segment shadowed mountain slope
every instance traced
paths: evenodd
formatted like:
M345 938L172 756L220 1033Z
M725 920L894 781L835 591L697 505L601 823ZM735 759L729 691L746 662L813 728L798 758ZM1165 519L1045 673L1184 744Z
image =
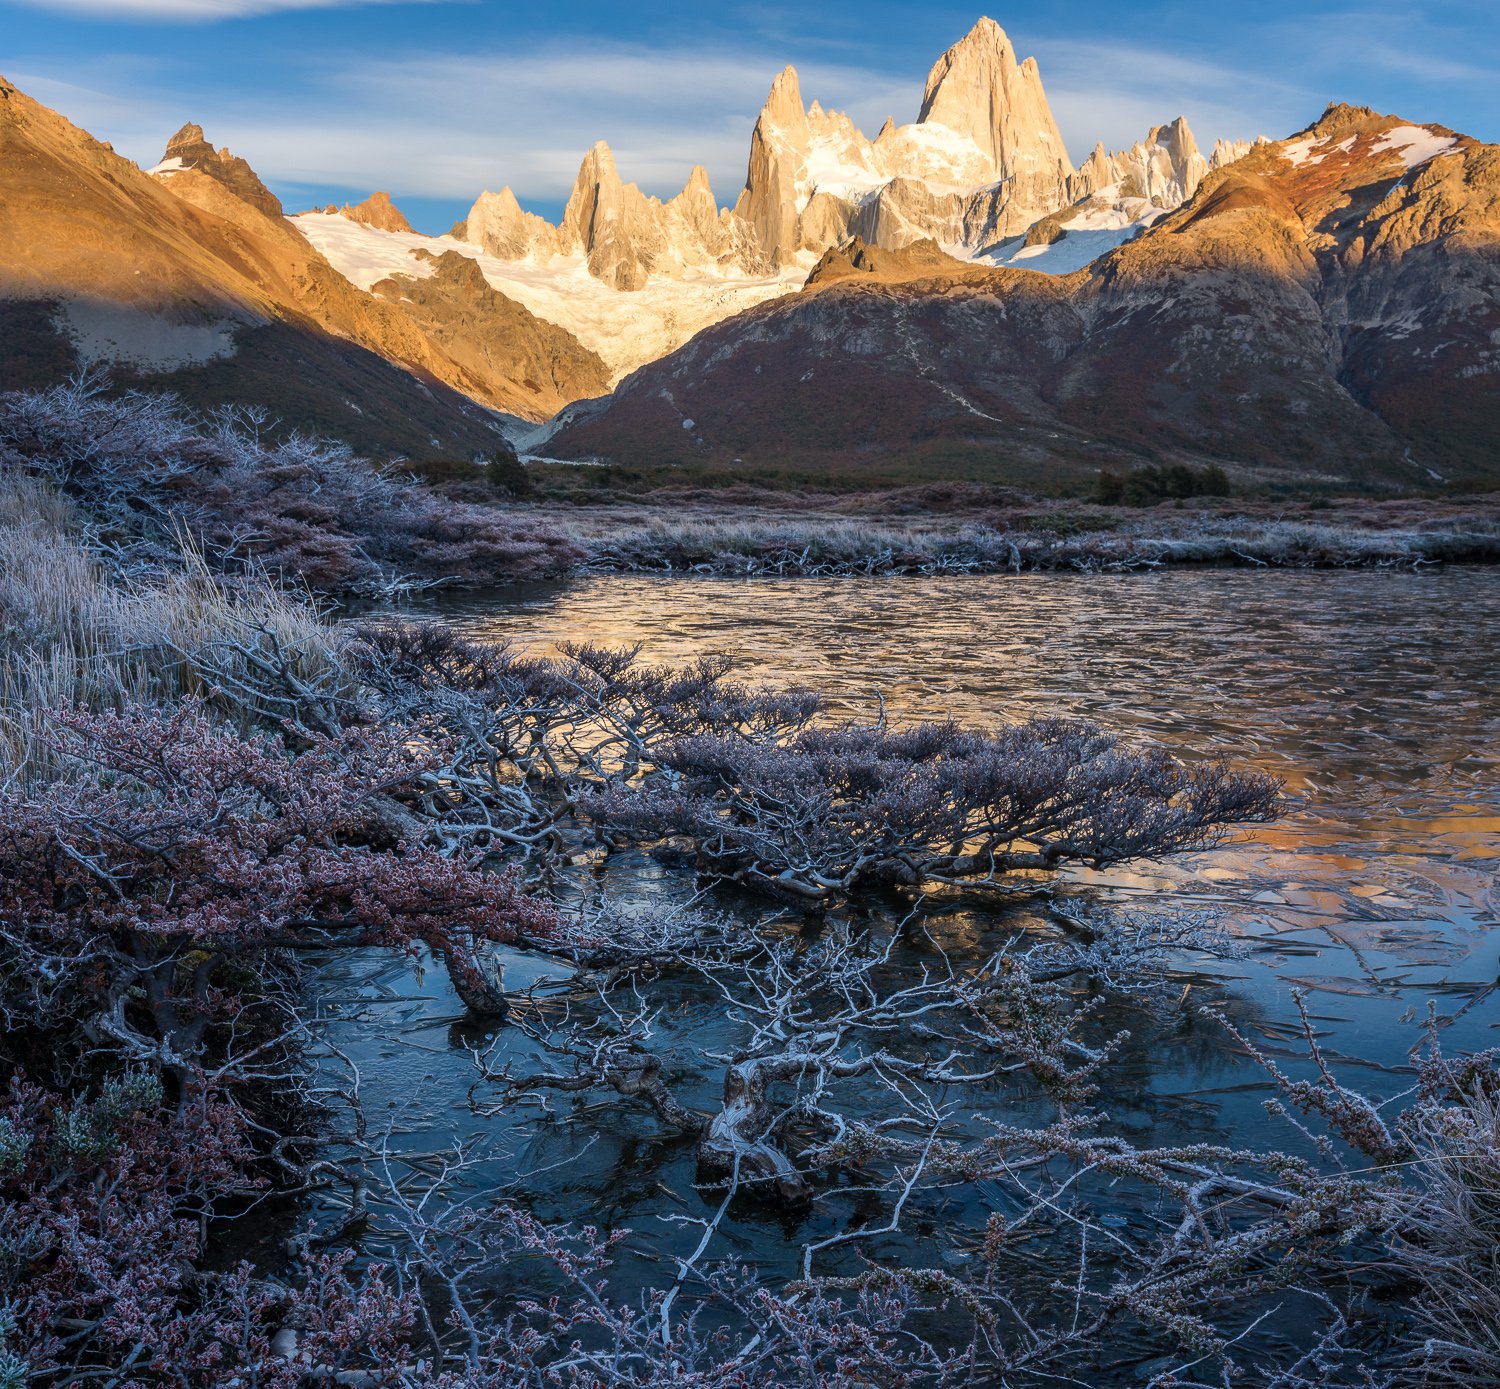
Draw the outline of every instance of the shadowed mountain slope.
M199 406L235 401L265 405L286 424L336 435L365 451L415 456L509 455L496 408L543 419L555 408L556 384L529 381L538 353L582 364L582 395L600 388L600 369L569 335L507 302L504 324L527 339L516 377L501 341L491 340L485 353L449 353L401 303L375 297L354 286L265 201L270 197L247 164L209 146L196 126L179 131L153 177L5 82L0 82L0 315L9 329L0 356L7 386L41 385L80 365L102 363L119 382L174 389ZM501 318L489 292L490 327Z

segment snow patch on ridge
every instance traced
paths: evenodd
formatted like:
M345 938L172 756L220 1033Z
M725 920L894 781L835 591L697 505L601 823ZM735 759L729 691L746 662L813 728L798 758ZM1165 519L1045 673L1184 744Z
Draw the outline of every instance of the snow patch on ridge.
M1018 246L1012 240L973 257L978 262L1004 266L1015 266L1054 275L1072 273L1136 237L1167 212L1143 199L1123 199L1108 205L1086 206L1061 226L1062 235L1052 243ZM1099 191L1098 200L1113 198L1115 191L1113 186Z
M1330 146L1331 137L1327 136L1315 139L1311 137L1287 143L1281 152L1294 166L1317 165L1334 153L1346 154L1351 151L1359 137L1355 135L1351 135ZM1322 150L1315 155L1310 152L1315 149Z
M811 141L804 168L803 178L798 181L799 209L816 193L826 193L857 204L881 188L889 181L888 177L845 159L841 141L816 138Z
M1456 137L1441 135L1429 128L1408 125L1396 127L1382 135L1373 148L1375 152L1395 151L1409 170L1456 146Z
M1022 246L1007 258L996 259L993 263L1040 271L1052 275L1064 275L1083 268L1099 257L1133 239L1142 228L1142 224L1133 223L1122 227L1110 229L1071 230L1059 240L1046 245Z
M1442 135L1426 127L1403 125L1382 133L1369 148L1371 154L1395 152L1408 170L1456 146L1456 137ZM1347 154L1353 150L1360 137L1351 134L1334 144L1331 136L1316 138L1310 136L1283 144L1281 155L1296 167L1317 165L1333 154Z

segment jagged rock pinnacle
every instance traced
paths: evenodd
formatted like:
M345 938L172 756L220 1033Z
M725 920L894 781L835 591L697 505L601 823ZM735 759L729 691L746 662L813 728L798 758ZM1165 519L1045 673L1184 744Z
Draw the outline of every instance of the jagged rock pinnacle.
M970 138L990 159L1000 177L1031 181L1041 177L1054 181L1071 176L1073 169L1044 93L1037 65L1032 58L1018 64L1012 44L999 25L986 16L939 58L929 73L918 123L942 125Z

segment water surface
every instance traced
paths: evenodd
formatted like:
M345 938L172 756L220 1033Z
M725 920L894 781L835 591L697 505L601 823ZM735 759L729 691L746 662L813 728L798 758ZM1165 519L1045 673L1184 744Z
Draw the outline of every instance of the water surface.
M894 719L955 718L978 727L1037 714L1081 715L1188 757L1225 757L1283 777L1290 800L1286 817L1199 854L1102 873L1071 872L1063 888L1132 910L1191 905L1219 916L1242 945L1242 959L1181 961L1184 988L1222 1008L1295 1071L1294 992L1303 990L1323 1043L1351 1083L1386 1097L1410 1084L1407 1059L1432 1003L1451 1049L1500 1045L1500 994L1496 994L1500 859L1500 570L1456 569L1439 573L1179 571L1140 575L771 580L598 577L573 586L434 602L417 609L477 638L544 652L568 640L640 645L645 659L676 664L710 652L733 656L748 679L812 686L867 714L878 690ZM704 1213L689 1146L619 1103L559 1104L553 1117L480 1120L469 1111L470 1047L496 1037L523 1059L524 1040L465 1022L439 971L417 986L403 961L374 956L328 962L317 983L335 1041L359 1060L369 1109L399 1116L399 1144L418 1152L458 1139L492 1144L493 1158L471 1178L475 1192L510 1185L555 1218L589 1218L641 1232L621 1274L626 1284L670 1278L670 1252L697 1235L673 1220ZM1263 1074L1190 1010L1168 1018L1122 1007L1118 1017L1134 1032L1099 1101L1138 1142L1269 1142L1295 1149L1297 1135L1267 1130ZM748 1211L727 1227L721 1251L773 1272L789 1269L800 1245L854 1216L836 1201L807 1222ZM1045 929L1045 904L1023 900L947 913L932 926L949 952L979 954L1018 926ZM664 1039L675 1055L698 1059L724 1037L721 1006L689 989L668 997ZM956 1257L937 1235L983 1221L984 1194L969 1193L925 1206L902 1258ZM637 855L609 869L609 886L646 910L690 892L692 884ZM679 1081L708 1104L718 1077L709 1062L683 1065ZM1025 1119L1025 1100L993 1093L994 1112ZM721 895L722 908L758 917L766 904Z

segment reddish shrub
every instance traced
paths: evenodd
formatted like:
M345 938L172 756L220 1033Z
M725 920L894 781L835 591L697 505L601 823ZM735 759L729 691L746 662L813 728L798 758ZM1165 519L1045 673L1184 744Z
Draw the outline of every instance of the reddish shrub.
M9 1000L1 1006L23 1025L56 1025L59 1004L85 1015L131 1055L184 1070L199 1053L213 1008L213 969L237 956L308 942L429 946L441 952L465 996L482 995L481 943L550 930L552 911L519 891L513 879L415 843L376 847L401 811L393 796L413 786L426 770L394 730L353 729L292 756L265 737L244 737L212 722L191 702L169 714L133 706L121 714L57 716L56 748L88 775L53 783L37 796L0 795L0 926L13 946L2 966ZM184 982L183 958L194 951L198 957Z

